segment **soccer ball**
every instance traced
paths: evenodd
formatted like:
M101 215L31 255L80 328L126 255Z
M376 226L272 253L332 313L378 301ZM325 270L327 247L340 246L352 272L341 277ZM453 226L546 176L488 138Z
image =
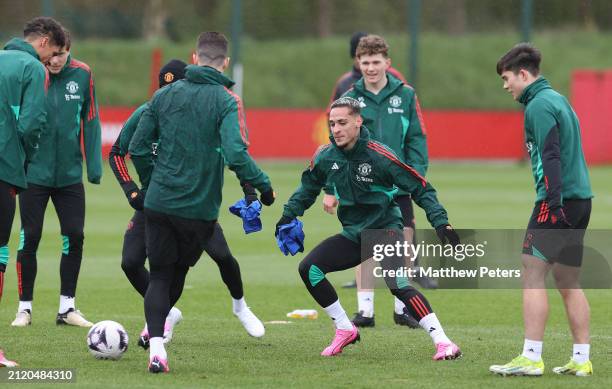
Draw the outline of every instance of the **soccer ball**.
M97 359L109 359L116 360L120 359L123 354L127 349L128 345L128 334L122 325L116 322L107 320L96 323L92 326L87 335L87 342L90 353Z

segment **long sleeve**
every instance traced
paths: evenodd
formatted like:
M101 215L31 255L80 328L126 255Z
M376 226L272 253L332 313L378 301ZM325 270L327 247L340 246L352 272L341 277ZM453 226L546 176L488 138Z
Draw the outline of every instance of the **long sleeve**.
M126 153L123 152L119 146L121 134L120 134L113 145L109 154L109 164L113 172L115 177L120 185L123 185L129 182L133 181L129 174L125 161L125 157Z
M226 88L227 93L228 93L221 116L221 124L220 128L221 146L222 152L228 166L239 178L241 182L248 182L262 193L270 190L271 184L268 177L257 165L248 152L248 136L244 111L240 98Z
M153 169L153 156L151 148L152 143L156 141L159 137L158 132L158 125L157 118L150 105L144 111L131 141L128 150L140 179L140 181L143 187L148 187L149 182Z
M97 103L95 95L95 89L92 75L90 72L89 92L85 96L81 117L83 129L83 140L87 166L88 182L95 184L99 184L102 176L102 156L101 133L101 127L100 123Z
M550 209L555 209L562 206L562 182L559 135L559 127L554 115L550 108L541 103L539 106L530 107L528 119L528 122L533 132L537 150L541 150L541 159L544 184L546 189L546 199Z
M409 106L409 126L404 141L404 159L408 165L412 166L418 171L420 175L425 176L428 168L428 152L425 126L419 102L416 94L414 94Z
M283 215L293 218L295 217L302 216L307 209L314 203L325 183L325 179L321 171L317 158L321 149L326 146L321 146L314 155L309 166L302 174L300 187L294 192L284 207Z
M128 154L129 146L143 113L146 108L147 104L143 104L134 111L126 121L123 126L118 137L113 145L109 154L109 164L120 186L133 181L129 173L128 167L125 162L125 158Z
M26 82L23 87L22 100L21 104L16 113L18 120L17 128L20 141L25 152L25 158L26 164L30 162L34 154L37 150L41 131L46 120L46 106L45 102L46 96L47 75L46 70L37 64L34 66L28 66L26 69L27 74L25 78Z
M412 198L419 207L423 209L430 224L435 228L448 223L448 219L446 211L438 201L435 189L415 169L400 161L399 159L390 149L377 146L378 150L385 158L386 165L384 171L387 171L387 180L402 190L411 193Z

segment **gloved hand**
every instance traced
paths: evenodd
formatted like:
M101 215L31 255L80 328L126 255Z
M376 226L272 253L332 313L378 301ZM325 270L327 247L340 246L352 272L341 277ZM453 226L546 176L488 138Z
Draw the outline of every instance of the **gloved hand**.
M144 196L142 192L138 187L133 181L129 181L121 185L131 207L136 210L140 211L144 209Z
M268 191L261 193L260 198L261 203L264 205L269 206L273 204L275 200L276 195L273 189L271 187Z
M555 209L545 209L544 212L545 212L542 218L538 217L538 223L542 224L547 223L553 228L569 228L572 226L568 221L562 206ZM549 205L545 205L546 208ZM542 219L542 221L539 220Z
M248 183L243 183L242 186L245 201L247 206L258 199L257 196L255 189L252 185Z
M450 224L446 224L440 226L436 228L436 232L438 237L442 243L442 244L446 244L447 242L453 246L460 244L460 238L456 232Z
M280 227L284 225L289 224L293 219L287 216L285 216L283 215L279 220L276 225L275 232L275 237L277 237L279 232Z
M277 224L276 240L278 246L284 255L293 255L304 251L304 243L305 235L303 231L303 223L296 218L291 219L287 217L283 216Z

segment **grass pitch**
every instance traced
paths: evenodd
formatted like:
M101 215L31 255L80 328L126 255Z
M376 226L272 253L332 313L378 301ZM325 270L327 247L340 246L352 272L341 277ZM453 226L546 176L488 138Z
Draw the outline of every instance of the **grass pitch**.
M304 163L266 162L261 165L270 175L278 195L277 203L263 212L264 230L247 236L243 234L240 220L227 212L227 207L241 195L233 173L227 174L223 205L220 220L231 247L241 266L247 302L263 321L286 320L285 313L297 308L318 308L319 320L292 320L292 324L268 324L266 336L262 340L251 339L231 313L231 301L213 262L205 255L189 274L184 293L178 304L184 315L184 321L176 328L174 340L168 348L171 374L154 376L146 372L148 354L136 346L137 337L144 323L142 298L133 290L119 267L123 233L132 212L108 168L101 186L87 185L87 212L84 257L77 294L77 305L90 321L114 320L123 324L131 337L129 349L120 361L97 361L88 353L85 339L86 329L55 326L59 289L60 232L54 209L49 207L39 254L32 327L10 328L17 305L15 262L19 223L16 217L11 243L11 262L7 272L3 302L0 306L1 346L25 368L73 368L77 370L76 387L124 388L177 387L346 387L497 387L612 387L612 314L609 309L612 292L608 290L587 290L592 312L592 358L596 375L590 378L560 377L553 374L551 368L565 363L570 356L572 343L559 295L551 290L551 312L544 345L545 376L541 378L497 377L487 372L490 364L507 362L522 350L521 290L438 290L425 292L450 337L461 346L464 356L458 361L432 362L433 347L429 338L423 331L394 326L392 319L393 300L389 293L380 289L376 295L376 328L362 330L362 342L349 346L340 357L325 359L318 355L334 334L331 322L308 294L297 273L297 265L303 254L292 257L283 257L273 239L274 226L281 213L281 207L297 186ZM535 196L528 166L502 164L446 164L434 162L428 175L449 213L451 222L458 228L525 228ZM612 211L611 167L598 167L590 170L595 195L591 228L609 228ZM324 213L318 200L304 219L307 251L323 239L339 231L341 227L335 218ZM356 307L355 290L338 289L340 298L349 315ZM353 271L347 271L329 276L336 287L352 278ZM422 211L417 210L417 229L428 228Z

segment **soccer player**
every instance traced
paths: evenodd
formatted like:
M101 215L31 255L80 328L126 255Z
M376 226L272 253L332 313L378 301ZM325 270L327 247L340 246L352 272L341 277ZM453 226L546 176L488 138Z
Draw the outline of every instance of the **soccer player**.
M141 177L141 189L137 186L130 176L125 160L132 137L147 104L145 103L138 108L127 120L109 155L109 162L114 173L125 193L129 203L136 210L125 232L121 267L137 292L144 297L149 283L149 273L145 266L146 257L144 213L143 212L144 196L150 177ZM215 227L214 236L206 246L205 250L218 266L222 277L230 292L233 302L233 307L240 308L244 303L244 296L239 264L233 256L225 239L221 226L217 223ZM161 68L159 75L159 84L160 88L184 78L186 64L179 60L173 59ZM182 318L182 313L176 307L172 307L169 313L164 326L164 343L169 342L172 338L173 328ZM263 327L256 322L245 320L246 316L241 315L243 325L251 336L258 337L263 335ZM138 344L145 349L149 347L149 335L146 325L140 336Z
M147 324L150 336L149 372L169 372L167 357L162 338L164 321L170 309L179 299L189 267L195 265L204 249L209 245L219 244L215 233L221 200L225 162L240 179L260 191L262 204L271 205L275 199L269 178L255 163L247 152L248 140L243 106L239 97L230 91L233 82L222 73L229 65L228 42L223 34L216 32L205 32L199 35L194 61L198 64L187 66L184 80L171 84L157 91L142 116L128 150L140 177L150 174L150 181L145 198L144 208L146 231L146 244L150 268L150 279L144 301ZM259 337L264 335L264 326L251 311L243 299L235 301L234 312L242 322L249 322L248 326L259 327ZM154 165L151 153L151 144L159 140Z
M145 233L145 225L143 209L144 203L144 197L150 176L140 176L141 188L134 182L129 173L125 158L128 153L128 147L141 117L148 104L144 103L135 110L126 121L109 154L109 163L114 174L125 194L130 205L136 210L129 223L124 235L121 266L128 279L136 291L144 297L149 283L149 273L145 266L146 258ZM160 70L158 78L160 88L184 78L186 63L177 59L173 59L163 66ZM165 321L163 338L166 344L172 340L174 326L182 320L182 312L177 308L172 306ZM149 346L149 334L146 324L139 337L138 344L146 350ZM150 152L154 154L157 143L152 143Z
M563 300L574 342L571 360L565 366L552 368L554 373L581 376L591 376L593 371L589 356L589 304L578 280L583 253L583 239L590 218L592 194L587 167L581 145L580 125L577 116L566 98L554 90L540 72L541 52L529 43L520 43L503 55L497 64L497 72L503 80L503 86L515 100L525 105L524 121L525 141L530 156L536 191L535 205L528 224L522 251L523 277L523 313L525 333L523 352L508 364L490 366L490 371L503 375L541 376L544 372L544 364L542 359L543 339L549 309L545 278L550 271Z
M360 39L355 52L355 57L363 76L343 95L358 99L362 104L362 116L365 127L369 129L371 138L388 146L399 156L401 161L413 167L420 175L425 176L428 165L428 156L425 129L418 100L414 89L388 72L392 61L388 56L389 46L382 37L375 35L367 35ZM356 271L358 310L352 321L359 327L375 327L374 306L374 291L362 288L362 277L359 266ZM406 241L414 243L415 219L410 193L400 190L395 197L402 213ZM397 298L395 298L393 318L395 323L413 328L419 328L418 322L406 312L404 304ZM335 206L336 201L335 196L326 195L324 199L325 209L330 210L330 204ZM436 287L435 282L427 277L417 277L421 284L427 287Z
M21 226L20 246L17 257L17 268L19 288L19 306L12 326L23 327L31 324L34 283L37 272L37 251L42 233L44 216L49 199L53 202L60 224L63 243L61 252L60 271L61 288L56 323L85 327L92 326L75 307L76 288L82 259L85 212L85 190L82 182L83 168L83 155L81 151L81 141L84 145L88 182L99 185L102 173L101 162L101 131L95 95L93 77L88 65L70 57L71 40L68 31L64 31L65 43L59 52L48 60L46 67L50 74L50 84L46 101L47 109L47 123L41 135L39 151L35 154L28 167L27 176L28 188L19 195Z
M343 74L340 77L336 82L331 97L330 104L339 98L351 88L353 87L356 82L362 78L362 74L359 63L358 58L356 58L356 50L361 38L368 36L367 32L355 32L350 38L349 54L353 61L353 65L350 71ZM407 84L405 77L396 69L389 65L387 72L391 74L398 79Z
M403 226L401 213L393 197L395 186L413 195L416 203L425 210L428 219L444 243L448 239L453 246L459 243L459 238L448 222L446 211L438 201L435 190L416 170L402 162L389 147L370 139L369 131L362 125L361 102L349 97L342 97L331 104L329 119L331 131L331 144L319 147L309 166L302 175L301 185L284 206L283 214L277 225L276 236L282 227L291 223L313 204L322 188L332 183L339 198L338 218L343 226L343 232L325 240L312 250L299 264L299 273L306 287L316 301L335 322L336 334L330 345L320 354L324 356L332 356L341 353L344 347L359 340L359 331L348 318L333 287L325 277L327 273L352 268L361 263L360 243L362 231L369 229L381 229L394 233L398 241L403 240ZM426 298L403 278L385 279L393 294L403 302L409 312L431 336L436 348L433 360L454 359L461 355L460 349L446 336L442 327ZM383 268L391 267L383 260ZM404 263L402 257L399 266Z
M38 138L46 119L45 98L48 75L42 62L46 62L63 47L65 38L61 25L52 18L38 17L27 22L24 28L24 39L12 38L0 53L0 139L0 299L3 289L5 272L9 257L8 244L16 206L16 193L27 188L26 169L38 149ZM0 349L0 365L12 367L17 364L5 358L4 354Z

